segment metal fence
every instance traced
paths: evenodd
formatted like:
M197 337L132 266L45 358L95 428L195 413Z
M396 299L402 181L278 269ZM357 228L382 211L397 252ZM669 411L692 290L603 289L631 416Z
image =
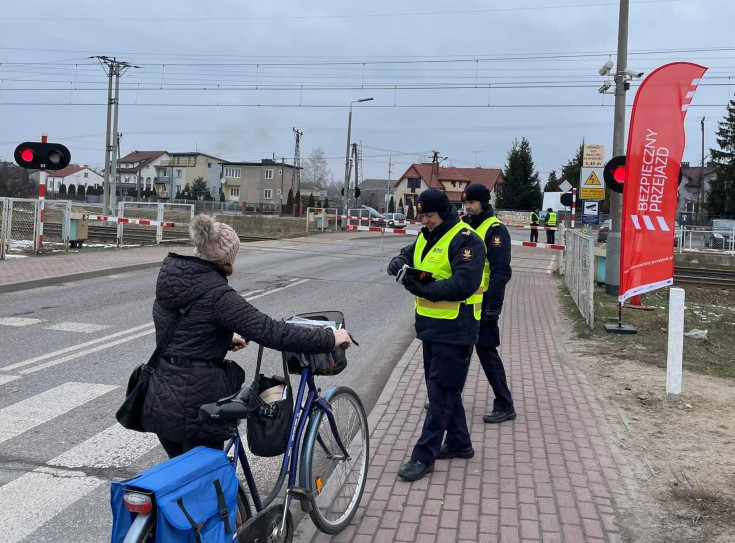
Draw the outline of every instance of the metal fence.
M567 247L560 256L557 267L559 273L563 274L565 283L580 312L591 330L594 326L594 238L574 230L561 228L562 243Z
M30 199L2 198L2 224L0 228L2 232L0 235L3 248L0 252L1 257L5 258L10 251L37 250L38 246L39 201Z
M306 211L306 234L328 231L337 232L340 227L339 212L337 208L330 208L308 207Z

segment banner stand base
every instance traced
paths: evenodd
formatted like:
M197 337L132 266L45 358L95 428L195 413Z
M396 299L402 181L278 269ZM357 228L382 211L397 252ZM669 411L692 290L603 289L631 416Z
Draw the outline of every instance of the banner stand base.
M634 326L630 325L614 324L605 324L604 327L607 332L613 334L623 334L628 335L637 334L637 330Z

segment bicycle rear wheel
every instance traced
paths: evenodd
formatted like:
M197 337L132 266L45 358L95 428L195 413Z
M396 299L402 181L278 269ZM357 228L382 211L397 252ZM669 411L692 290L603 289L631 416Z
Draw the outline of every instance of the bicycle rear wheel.
M316 505L309 513L317 528L324 533L337 534L345 528L357 511L366 483L369 458L369 433L366 413L360 399L352 389L345 387L331 387L322 397L331 405L337 432L349 455L345 457L333 432L325 411L320 408L314 409L310 415L303 444L299 473L299 483L301 487L307 489L315 499Z

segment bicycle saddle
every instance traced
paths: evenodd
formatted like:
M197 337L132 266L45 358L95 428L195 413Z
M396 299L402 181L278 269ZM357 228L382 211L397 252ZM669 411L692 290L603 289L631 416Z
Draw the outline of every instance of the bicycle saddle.
M225 422L232 422L248 418L248 399L250 392L250 388L243 388L235 394L225 398L201 406L199 410L199 420L213 420Z

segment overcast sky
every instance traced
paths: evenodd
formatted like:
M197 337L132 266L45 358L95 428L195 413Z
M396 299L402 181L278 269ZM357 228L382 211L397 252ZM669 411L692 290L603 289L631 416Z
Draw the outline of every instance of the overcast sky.
M390 160L394 180L413 162L424 161L437 149L447 165L502 168L514 138L528 137L542 180L572 157L581 141L605 145L606 159L612 152L613 96L597 93L605 79L596 73L607 59L617 60L618 0L567 0L375 1L368 3L305 0L268 2L175 0L109 2L104 0L4 2L0 18L0 156L10 161L17 143L39 139L42 133L70 148L75 163L101 166L104 162L107 78L95 55L111 55L135 65L121 77L119 128L122 155L134 150L201 151L233 162L285 156L290 163L294 154L293 126L302 131L301 160L322 147L336 179L343 179L349 103L360 98L373 97L374 101L353 106L352 140L362 142L364 178L387 178ZM715 146L714 130L735 90L735 0L630 0L629 66L646 72L673 61L691 61L710 67L686 117L687 145L683 160L700 163L700 119L706 117L705 147ZM628 91L628 116L637 86Z

